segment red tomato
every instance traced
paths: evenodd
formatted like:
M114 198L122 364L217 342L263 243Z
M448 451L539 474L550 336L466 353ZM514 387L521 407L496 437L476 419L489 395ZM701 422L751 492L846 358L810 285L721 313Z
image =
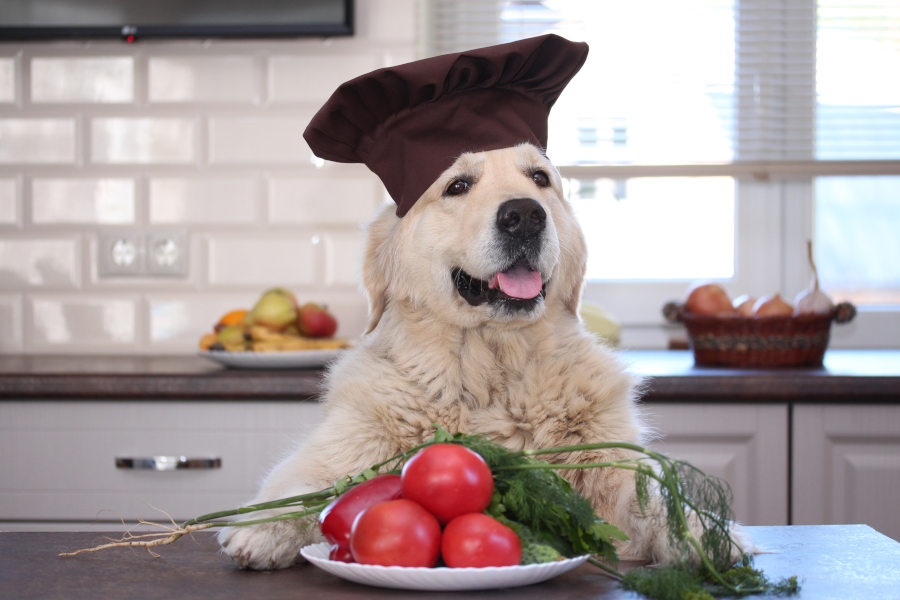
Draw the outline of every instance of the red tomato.
M361 512L353 524L350 542L350 547L353 556L357 563L391 566L422 567L434 567L437 563L440 550L441 528L436 518L420 505L408 499L398 499L379 503Z
M345 546L337 544L333 544L330 549L329 556L330 560L350 563L354 562L349 546Z
M444 530L441 543L441 554L448 567L480 567L517 565L521 563L522 555L520 539L513 530L491 517L483 513L469 513L455 518L448 523Z
M326 539L333 545L349 547L351 527L358 514L367 508L383 501L400 498L401 494L401 483L400 476L393 474L383 474L357 485L338 497L322 510L318 518L320 529Z
M483 511L490 503L493 492L493 478L489 467L480 455L458 444L434 444L423 449L406 462L401 473L403 497L416 501L438 518L442 523L446 523L458 515Z

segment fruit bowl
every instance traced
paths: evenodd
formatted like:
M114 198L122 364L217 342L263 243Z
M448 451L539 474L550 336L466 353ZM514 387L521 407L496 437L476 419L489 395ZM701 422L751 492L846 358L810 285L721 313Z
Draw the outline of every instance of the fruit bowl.
M846 323L852 320L856 313L855 307L849 302L838 303L829 313L760 317L720 316L693 313L686 311L683 304L672 301L663 306L663 314L668 322L683 322L687 332L689 344L693 352L695 364L701 366L772 367L812 367L821 366L829 340L831 323Z

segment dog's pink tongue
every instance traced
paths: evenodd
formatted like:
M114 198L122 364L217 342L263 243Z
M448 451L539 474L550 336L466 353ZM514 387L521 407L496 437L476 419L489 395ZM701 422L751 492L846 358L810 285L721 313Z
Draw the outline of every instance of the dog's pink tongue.
M539 272L534 271L523 265L519 264L504 272L497 273L495 280L501 291L512 298L523 299L529 299L534 298L540 294L543 285L541 276Z

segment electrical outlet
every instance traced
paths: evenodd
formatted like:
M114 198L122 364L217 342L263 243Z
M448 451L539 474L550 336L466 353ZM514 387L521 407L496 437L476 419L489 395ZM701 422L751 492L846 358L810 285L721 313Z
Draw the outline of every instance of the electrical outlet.
M139 229L126 229L118 231L101 233L99 237L98 260L98 273L100 277L141 276L185 277L188 273L188 234L182 230L146 231Z
M188 245L187 234L183 231L173 231L152 232L146 236L146 250L145 263L148 274L153 275L174 276L179 277L186 276L188 271Z
M132 276L138 276L144 274L144 241L142 233L133 229L119 232L100 233L99 238L98 261L98 272L101 277Z

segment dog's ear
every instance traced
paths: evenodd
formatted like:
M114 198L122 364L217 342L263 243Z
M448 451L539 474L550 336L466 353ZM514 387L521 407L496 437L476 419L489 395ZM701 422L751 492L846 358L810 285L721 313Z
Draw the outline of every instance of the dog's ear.
M388 302L387 291L390 275L393 269L393 259L391 249L387 247L391 234L399 219L394 213L393 207L389 207L382 212L380 216L369 225L366 250L363 262L362 278L369 304L369 318L366 334L371 333L377 326Z
M560 263L562 270L559 277L561 284L561 298L564 308L573 315L577 317L585 280L587 257L587 246L585 238L571 205L564 196L558 171L552 169L551 175L560 200L560 205L565 218L557 219L558 234L560 241L561 258Z
M564 290L563 303L567 311L577 317L581 297L585 281L587 249L585 239L581 230L573 220L573 226L568 238L570 242L561 250L570 255L564 259L564 264L568 264L564 278L566 285Z

